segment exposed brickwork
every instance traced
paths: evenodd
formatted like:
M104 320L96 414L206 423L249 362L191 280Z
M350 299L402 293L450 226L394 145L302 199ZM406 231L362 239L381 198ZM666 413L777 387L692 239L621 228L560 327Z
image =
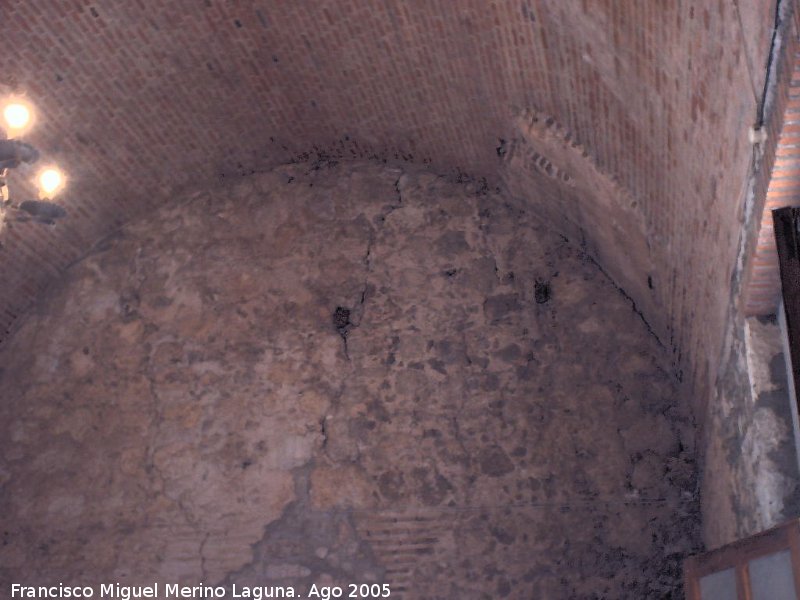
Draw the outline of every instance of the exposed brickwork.
M518 134L509 145L504 175L509 191L516 196L529 197L532 190L546 190L545 196L538 209L548 222L577 242L606 268L617 283L634 302L636 310L652 319L656 313L653 290L654 266L648 231L641 204L611 176L600 169L588 151L551 117L527 110L517 121ZM652 332L664 339L663 320L654 319L660 329Z
M774 314L780 301L781 287L771 210L778 208L798 204L800 200L800 53L794 53L794 68L791 74L791 80L781 99L784 106L778 144L760 223L755 254L751 262L746 294L745 309L747 316Z
M736 4L725 2L501 1L469 0L429 3L347 0L312 3L132 0L128 2L12 0L3 3L4 47L0 67L7 89L26 92L39 108L41 121L29 139L65 168L72 178L63 202L71 216L53 230L37 224L17 224L3 233L0 266L0 335L5 336L47 282L122 221L170 200L177 190L283 161L316 150L338 155L406 159L498 180L498 140L514 133L513 116L532 106L551 116L585 148L596 166L635 200L650 243L654 273L639 273L638 287L653 297L646 318L658 327L687 378L705 379L719 352L742 211L743 184L751 154L746 132L754 117L757 92L762 88L774 12L772 0ZM610 272L630 259L624 250L605 256ZM25 196L24 172L12 182L17 196ZM630 238L640 237L639 222L630 222ZM598 232L609 231L602 217L594 224ZM556 190L529 198L559 198Z

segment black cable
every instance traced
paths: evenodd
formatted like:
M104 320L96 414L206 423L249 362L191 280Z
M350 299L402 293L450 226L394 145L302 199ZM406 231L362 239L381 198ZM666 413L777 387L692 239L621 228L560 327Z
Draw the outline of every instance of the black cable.
M776 0L774 25L771 38L770 49L767 60L766 73L761 99L757 105L756 128L759 129L764 125L764 114L770 81L772 80L771 73L775 59L777 35L781 24L781 16L782 0Z

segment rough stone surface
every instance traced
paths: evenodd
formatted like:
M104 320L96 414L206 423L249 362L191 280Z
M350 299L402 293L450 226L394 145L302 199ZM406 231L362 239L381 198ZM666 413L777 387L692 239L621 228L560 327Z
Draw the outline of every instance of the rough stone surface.
M389 582L397 598L680 598L680 559L697 545L698 528L693 426L661 348L623 295L584 254L538 224L535 216L483 186L368 164L345 168L318 166L289 166L171 205L127 227L73 267L25 322L0 355L0 468L3 544L0 548L0 581L102 581L293 585L303 591L312 583Z
M703 519L704 539L709 546L716 547L764 531L800 514L800 479L791 412L797 407L790 399L780 328L774 318L755 317L738 321L726 366L705 420L707 428L702 493L704 504L716 507L716 511L706 511Z

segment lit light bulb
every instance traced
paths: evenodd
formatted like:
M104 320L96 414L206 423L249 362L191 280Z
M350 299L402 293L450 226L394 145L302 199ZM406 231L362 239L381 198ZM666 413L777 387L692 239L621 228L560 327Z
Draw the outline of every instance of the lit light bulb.
M37 184L41 198L49 198L53 196L64 187L65 181L63 173L57 168L50 167L41 170L37 178Z
M3 110L3 116L7 126L11 131L18 130L16 131L24 130L30 124L31 118L31 110L29 106L22 102L14 101L6 104Z

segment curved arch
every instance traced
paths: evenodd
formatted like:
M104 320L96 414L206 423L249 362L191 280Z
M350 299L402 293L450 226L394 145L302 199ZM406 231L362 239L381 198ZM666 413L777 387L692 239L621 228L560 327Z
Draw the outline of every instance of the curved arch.
M634 300L634 306L646 319L659 338L663 338L666 324L652 293L655 267L650 241L651 235L639 202L608 174L603 172L589 153L574 136L553 118L534 109L529 109L514 120L518 135L510 140L504 156L504 180L511 193L533 205L545 221L553 224L593 255L622 290Z

